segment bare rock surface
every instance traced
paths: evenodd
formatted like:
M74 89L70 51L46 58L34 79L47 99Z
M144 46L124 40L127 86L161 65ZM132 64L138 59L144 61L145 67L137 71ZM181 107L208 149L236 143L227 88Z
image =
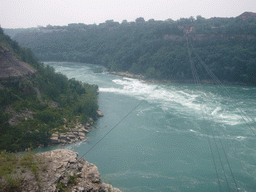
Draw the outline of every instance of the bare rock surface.
M99 110L97 110L97 113L98 117L103 117L103 113Z
M26 76L30 76L36 73L37 71L32 67L28 64L19 60L10 50L5 47L0 46L0 81L10 81L15 80L26 77Z
M65 149L58 149L42 153L36 155L37 161L41 162L38 166L40 171L37 178L32 174L28 172L23 178L23 186L22 191L26 191L35 192L40 191L55 192L59 191L64 190L68 192L85 192L89 191L98 192L121 192L119 189L115 188L111 185L102 182L100 178L100 174L97 167L93 164L86 161L82 158L77 159L78 153Z
M21 112L17 112L13 109L11 107L7 107L5 110L5 112L10 114L11 116L11 117L8 122L9 122L10 125L13 126L20 124L20 122L19 118L26 121L26 120L31 119L33 119L33 116L34 112L27 109Z

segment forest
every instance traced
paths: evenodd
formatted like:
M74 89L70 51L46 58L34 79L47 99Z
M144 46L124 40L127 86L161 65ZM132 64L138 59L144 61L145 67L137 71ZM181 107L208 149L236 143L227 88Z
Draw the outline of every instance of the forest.
M188 40L197 53L210 69L221 81L226 82L252 84L256 85L256 17L248 12L246 12L241 15L234 18L218 18L218 17L207 19L201 16L186 18L181 18L176 21L169 19L163 21L159 21L152 19L145 21L143 17L138 18L133 22L127 22L125 19L121 24L112 20L108 20L98 25L88 25L80 23L74 23L67 26L50 26L26 29L6 29L6 32L14 36L14 39L23 46L31 49L40 60L45 61L72 61L104 65L111 71L127 71L134 74L142 74L147 78L163 80L193 80L188 53ZM191 58L201 79L205 81L209 79L200 62L193 52Z
M28 79L22 79L18 81L4 82L0 82L0 151L3 150L14 152L15 151L21 151L30 148L34 148L40 146L47 146L49 143L49 138L54 130L62 130L65 124L66 127L74 126L78 122L85 123L91 118L96 119L98 106L97 99L98 86L80 82L74 79L68 79L65 75L55 72L53 67L47 66L40 62L37 59L30 49L20 47L16 41L14 41L8 36L4 34L2 29L0 27L0 46L8 48L14 55L22 61L27 63L34 67L38 72L35 76ZM16 119L16 123L12 126L9 121L14 118ZM37 95L36 90L39 90L40 97ZM27 116L23 114L32 114Z

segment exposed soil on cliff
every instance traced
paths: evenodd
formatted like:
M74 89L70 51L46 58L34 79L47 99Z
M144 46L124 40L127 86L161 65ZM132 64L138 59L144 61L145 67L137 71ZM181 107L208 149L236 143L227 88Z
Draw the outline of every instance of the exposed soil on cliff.
M15 80L29 76L35 74L37 71L32 67L28 64L19 60L10 50L4 47L0 46L0 81L8 81Z

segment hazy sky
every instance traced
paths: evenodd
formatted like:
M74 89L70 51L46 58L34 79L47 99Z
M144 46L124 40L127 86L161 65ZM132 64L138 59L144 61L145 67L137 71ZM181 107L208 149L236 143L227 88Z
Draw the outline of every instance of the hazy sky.
M111 19L120 22L125 19L129 21L135 21L136 18L143 17L146 21L150 19L163 20L170 18L174 20L200 15L206 18L215 17L235 17L246 11L256 12L256 0L89 0L11 0L0 0L0 24L2 28L22 28L35 27L39 25L45 26L49 24L52 25L66 25L69 23L99 24Z

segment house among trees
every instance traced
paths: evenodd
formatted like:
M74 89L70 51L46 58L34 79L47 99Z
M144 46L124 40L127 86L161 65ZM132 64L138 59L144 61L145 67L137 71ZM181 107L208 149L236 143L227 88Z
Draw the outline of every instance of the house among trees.
M250 12L245 12L243 13L237 17L242 17L243 21L244 20L248 17L256 17L256 13Z

